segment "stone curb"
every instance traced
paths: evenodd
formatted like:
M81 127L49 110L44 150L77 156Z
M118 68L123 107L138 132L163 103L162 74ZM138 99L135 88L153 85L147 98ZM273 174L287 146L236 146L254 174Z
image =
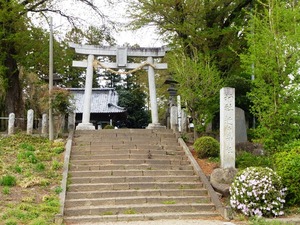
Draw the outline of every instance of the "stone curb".
M69 167L69 163L72 146L73 137L74 133L74 130L70 130L68 137L67 142L65 146L66 151L65 152L62 178L61 185L62 191L59 195L60 205L60 211L59 213L55 215L55 224L59 224L59 225L63 223L64 208L66 195L67 183L68 173Z
M210 196L212 201L216 208L216 209L224 219L231 220L232 218L231 211L229 207L224 207L219 199L219 198L202 170L192 155L188 147L182 138L178 138L178 143L179 141L180 146L182 146L185 152L189 159L189 160L193 166L196 173L200 178L203 183L204 187L208 190L209 196Z

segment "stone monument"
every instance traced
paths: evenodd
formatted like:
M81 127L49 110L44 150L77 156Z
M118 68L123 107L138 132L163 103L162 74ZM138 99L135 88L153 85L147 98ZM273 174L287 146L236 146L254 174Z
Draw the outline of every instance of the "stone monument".
M31 109L29 109L27 113L27 134L31 135L33 133L33 129L34 115L34 111Z
M8 126L8 135L10 135L14 134L14 129L15 119L15 115L14 113L10 113L9 115Z
M232 167L235 168L235 88L225 87L220 90L220 153L221 167L223 169Z
M236 137L235 138L235 142L236 144L240 143L244 143L248 141L247 136L247 129L245 117L245 113L243 109L236 107L235 108L235 133Z

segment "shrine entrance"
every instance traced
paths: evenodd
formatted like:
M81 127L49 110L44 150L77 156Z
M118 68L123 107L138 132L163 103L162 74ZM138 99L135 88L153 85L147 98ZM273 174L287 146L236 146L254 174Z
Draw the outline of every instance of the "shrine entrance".
M155 80L155 73L154 69L167 69L167 63L155 63L153 58L161 58L165 56L167 49L163 47L159 48L144 48L122 47L108 47L89 45L82 45L71 43L68 45L76 50L74 51L79 54L88 55L87 61L73 61L73 67L82 67L86 68L86 75L84 96L84 100L82 122L77 125L76 130L94 130L95 126L90 121L91 99L92 92L93 70L94 68L100 67L116 74L130 74L140 69L144 69L148 70L148 79L150 100L151 118L151 122L146 129L153 129L166 128L160 124L158 120L158 113ZM110 63L95 61L95 56L115 56L117 62ZM133 57L146 58L145 63L127 63L127 57ZM127 72L119 71L119 69L132 70Z

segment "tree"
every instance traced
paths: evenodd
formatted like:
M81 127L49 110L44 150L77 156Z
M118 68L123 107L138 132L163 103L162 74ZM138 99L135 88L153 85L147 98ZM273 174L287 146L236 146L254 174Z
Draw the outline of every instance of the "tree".
M299 138L300 118L299 111L299 102L300 98L299 87L299 59L300 55L299 51L300 25L299 27L300 13L300 8L299 4L293 1L269 0L265 3L260 3L260 10L254 9L252 17L249 23L253 25L247 29L245 33L248 42L249 48L246 53L241 55L241 59L244 67L248 74L253 74L255 78L252 89L249 96L253 104L252 111L258 119L259 125L256 133L267 149L274 149L278 146L294 139Z
M240 55L247 47L245 38L241 32L247 26L250 15L248 13L256 3L251 0L215 0L211 1L199 0L157 0L153 1L147 0L141 0L132 2L131 9L132 21L131 26L136 29L143 26L156 26L159 32L170 46L172 51L179 51L181 54L173 53L176 60L172 62L168 61L170 70L175 80L179 82L180 94L185 96L185 100L189 99L187 102L195 121L202 125L203 118L206 124L212 117L212 113L217 111L218 102L218 98L208 96L215 96L223 81L228 85L232 86L236 84L234 77L240 78L243 73L240 63L239 53ZM211 90L207 90L210 86L201 85L206 79L210 79L209 70L211 70L212 75L212 79L215 83L211 86ZM252 76L244 77L239 82L248 86L240 88L243 90L249 90L248 82ZM246 99L246 92L240 91L236 94L237 99ZM198 93L201 88L205 89L207 94L203 93ZM208 108L203 108L204 105L208 105ZM248 107L245 103L243 106Z
M243 36L239 35L240 30L246 25L248 16L247 12L251 9L253 1L249 0L215 0L211 1L197 0L157 0L153 1L147 0L133 1L130 5L130 9L132 20L131 27L138 29L143 26L156 26L159 32L165 39L165 41L176 48L181 47L189 57L193 57L194 50L195 48L204 55L209 55L216 63L218 69L223 77L240 74L240 62L238 54L242 52L246 44Z
M190 113L198 130L204 130L208 122L212 120L213 115L218 111L218 102L219 90L222 85L222 79L220 78L220 74L209 55L203 55L195 50L193 59L189 57L182 51L174 51L169 57L169 66L174 78L178 83L177 85L178 91L182 98L182 101L187 103L189 113Z
M24 63L26 60L32 53L36 55L38 54L34 46L40 39L45 37L45 34L37 39L33 38L36 37L37 31L30 22L30 18L28 17L28 13L40 13L45 14L49 12L57 13L66 18L74 25L75 18L66 14L55 6L51 0L15 1L17 0L0 0L0 74L2 86L4 90L3 98L5 99L5 107L6 113L14 112L17 117L23 117L24 107L22 96L22 85L20 81L20 70L23 66L25 69L39 64L37 60L35 64L27 65L29 64ZM103 16L100 10L89 0L81 0L77 2L87 5L101 17ZM48 43L44 39L41 43ZM39 57L44 59L49 57Z
M126 88L118 90L119 98L119 105L126 108L127 112L127 114L126 127L131 128L141 128L145 127L149 124L150 120L150 116L148 112L146 111L145 106L146 94L137 86L134 88L126 89Z

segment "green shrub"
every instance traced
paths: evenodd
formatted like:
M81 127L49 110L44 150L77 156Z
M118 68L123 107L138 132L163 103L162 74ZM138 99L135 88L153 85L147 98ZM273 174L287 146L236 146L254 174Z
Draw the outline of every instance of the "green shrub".
M218 157L219 155L220 150L220 146L219 142L215 139L209 136L204 136L197 139L194 144L194 148L197 153L198 157L201 158L214 157Z
M269 168L257 167L249 167L244 170L238 173L234 181L231 186L230 191L230 204L232 208L242 213L247 216L277 216L285 214L282 210L285 199L285 193L286 189L284 188L280 177L274 171Z
M300 190L299 186L300 182L300 146L292 149L277 153L274 155L275 167L276 172L282 177L282 180L284 184L288 189L287 190L287 195L286 199L288 204L290 205L294 205L295 204L300 205Z
M243 151L236 154L236 167L240 169L244 169L248 167L257 167L261 166L262 167L272 167L272 160L270 157L262 155L254 155L251 153Z
M15 186L16 184L16 178L14 176L8 175L3 176L0 180L0 185L3 186Z
M110 125L106 125L103 129L114 129L114 126Z

